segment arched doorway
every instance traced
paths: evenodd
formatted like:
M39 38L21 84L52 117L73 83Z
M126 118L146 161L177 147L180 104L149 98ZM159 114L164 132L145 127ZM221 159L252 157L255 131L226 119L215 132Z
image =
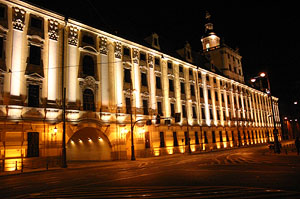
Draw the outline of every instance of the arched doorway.
M67 159L70 160L84 160L91 161L110 160L112 159L111 154L111 145L108 139L102 132L95 128L90 127L86 127L82 129L81 129L75 133L74 134L70 139L67 144Z

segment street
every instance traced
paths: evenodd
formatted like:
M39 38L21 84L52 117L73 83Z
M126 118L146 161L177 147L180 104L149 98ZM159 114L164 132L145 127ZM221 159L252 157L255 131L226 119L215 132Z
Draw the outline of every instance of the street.
M268 150L266 145L204 153L191 154L193 155L184 154L138 159L134 161L93 162L87 163L77 162L69 163L69 168L20 174L0 177L1 186L0 191L2 198L66 198L70 197L85 198L195 198L300 198L300 185L299 181L300 177L300 157L292 154L273 154Z

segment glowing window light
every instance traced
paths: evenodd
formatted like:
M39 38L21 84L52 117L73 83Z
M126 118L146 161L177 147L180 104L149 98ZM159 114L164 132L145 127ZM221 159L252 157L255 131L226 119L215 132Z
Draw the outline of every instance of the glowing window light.
M79 142L82 143L82 141L83 140L79 139Z
M88 138L88 141L91 142L92 141L91 138Z
M103 140L100 136L98 139L101 143Z

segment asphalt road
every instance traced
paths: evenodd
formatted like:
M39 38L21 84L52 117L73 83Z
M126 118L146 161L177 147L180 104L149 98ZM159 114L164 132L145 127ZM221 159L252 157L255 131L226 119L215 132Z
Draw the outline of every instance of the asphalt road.
M186 154L182 154L141 159L134 161L119 161L109 162L87 163L78 162L69 164L69 168L7 176L0 176L0 198L67 198L71 197L82 198L202 198L300 198L300 156L290 155L278 155L272 154L266 150L266 146L256 146L253 147L190 155Z

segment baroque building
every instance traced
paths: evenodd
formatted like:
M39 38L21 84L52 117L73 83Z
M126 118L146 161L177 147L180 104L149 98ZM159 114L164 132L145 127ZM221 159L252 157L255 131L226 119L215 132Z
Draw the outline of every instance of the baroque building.
M220 44L220 38L214 33L209 14L207 15L206 34L202 37L203 53L194 53L188 43L176 53L181 57L177 58L161 51L158 34L153 34L144 40L151 46L139 44L89 26L72 19L65 20L64 16L17 0L0 1L0 149L1 169L6 170L20 169L22 164L33 165L33 161L52 163L59 162L62 153L63 119L65 115L65 128L67 155L67 160L110 160L131 158L131 129L133 129L133 140L136 157L144 157L183 153L190 149L192 152L257 144L273 140L273 126L271 101L268 95L245 84L241 64L241 57L237 51ZM280 128L280 121L278 105L278 98L272 96L276 119L276 125ZM175 116L180 115L179 122L175 122ZM160 114L160 122L156 121ZM279 129L279 140L281 134Z

